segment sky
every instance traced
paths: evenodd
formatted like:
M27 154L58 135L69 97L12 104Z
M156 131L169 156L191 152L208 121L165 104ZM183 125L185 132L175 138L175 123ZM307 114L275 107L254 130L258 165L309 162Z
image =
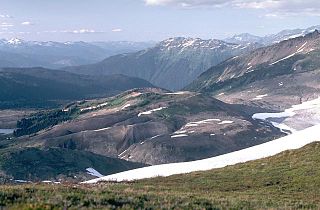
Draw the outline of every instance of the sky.
M157 41L176 36L195 37L206 39L216 38L221 39L242 33L250 33L261 36L279 32L285 29L305 28L315 25L320 25L320 0L314 0L0 0L0 38L10 39L14 37L27 40L42 41Z

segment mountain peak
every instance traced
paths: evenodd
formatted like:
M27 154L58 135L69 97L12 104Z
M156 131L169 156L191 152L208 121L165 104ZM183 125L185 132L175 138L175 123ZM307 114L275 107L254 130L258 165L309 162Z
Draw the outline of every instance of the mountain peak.
M18 45L23 43L23 40L18 38L13 38L9 40L8 39L7 43L13 45Z
M290 29L284 30L276 34L267 35L262 37L253 35L248 33L244 33L236 35L230 38L225 39L225 41L232 43L240 44L251 43L259 43L265 46L269 46L273 44L278 43L282 41L292 39L294 38L306 36L307 34L315 32L316 29L317 31L315 34L317 33L320 28L319 24L318 26L313 26L306 29Z
M315 38L319 37L320 33L318 29L315 29L314 31L306 35L306 36L313 37L311 38L315 37Z
M226 46L228 45L232 46L235 44L229 44L225 42L220 40L212 39L205 40L200 38L196 38L174 37L175 38L170 38L163 41L158 44L159 47L163 50L168 49L166 50L177 49L181 50L186 49L202 49L200 48L207 49L211 49L211 50Z

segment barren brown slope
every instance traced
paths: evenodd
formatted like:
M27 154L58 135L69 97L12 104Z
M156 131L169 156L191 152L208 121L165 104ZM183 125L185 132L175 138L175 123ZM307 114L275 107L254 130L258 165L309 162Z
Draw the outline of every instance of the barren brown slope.
M226 102L251 104L280 110L294 104L298 104L302 101L313 99L319 96L320 90L320 65L319 61L320 51L320 35L318 31L304 36L284 41L274 45L256 50L249 54L233 58L210 69L204 73L190 85L185 89L213 94L220 99Z

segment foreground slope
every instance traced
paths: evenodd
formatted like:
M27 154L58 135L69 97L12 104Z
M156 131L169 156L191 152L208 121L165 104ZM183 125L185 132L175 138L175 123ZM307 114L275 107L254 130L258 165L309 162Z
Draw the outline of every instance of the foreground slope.
M182 209L320 209L320 193L319 195L320 181L320 143L314 143L297 150L287 151L272 157L227 167L226 168L175 176L137 181L129 184L125 183L114 184L104 183L97 185L41 185L33 184L14 186L4 185L0 190L0 201L1 205L11 209L42 208L52 208L99 209L106 208L111 209L115 208L124 209L171 209L175 208ZM302 137L301 141L306 140Z
M84 151L80 151L57 148L42 149L38 148L20 148L16 145L9 145L4 144L4 140L0 140L1 147L0 152L1 159L0 164L0 183L11 181L10 182L48 181L56 182L61 181L82 181L98 177L103 175L116 173L145 166L144 164L135 163L115 158L111 158ZM91 168L99 172L92 175L87 170Z
M65 68L65 70L77 73L93 75L99 75L122 74L130 76L137 77L144 79L159 87L174 90L180 89L192 81L203 72L212 66L217 64L229 58L239 54L248 52L257 47L255 44L249 44L241 45L228 43L218 40L206 40L190 38L184 38L180 37L165 40L156 45L155 47L135 53L123 54L110 57L98 63L90 65L78 66Z
M302 102L316 98L320 96L320 71L319 67L320 45L320 33L316 30L315 32L299 37L281 42L268 47L258 49L247 55L243 55L235 57L212 68L205 72L196 80L186 88L187 90L198 91L212 94L225 102L234 103L242 103L265 107L272 109L281 110L289 107L294 104L298 104Z
M6 68L4 69L0 69L0 108L23 107L37 107L56 106L64 102L74 100L79 100L87 98L107 96L114 95L129 89L141 87L153 87L150 83L144 80L121 75L99 76L87 76L74 74L62 71L58 71L39 68Z

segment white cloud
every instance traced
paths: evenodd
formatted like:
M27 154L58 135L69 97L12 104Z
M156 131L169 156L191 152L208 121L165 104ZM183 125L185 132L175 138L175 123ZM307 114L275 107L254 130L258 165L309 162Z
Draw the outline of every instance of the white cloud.
M173 6L185 8L210 7L227 7L247 9L257 9L264 10L270 14L281 16L305 15L310 16L320 16L320 0L144 0L146 5L157 6Z
M223 5L225 5L231 2L231 0L144 0L147 5L156 6L166 6L166 5L183 7L183 8L202 7L200 6L220 7Z
M3 28L13 27L14 25L10 23L5 22L1 22L3 23L0 23L0 27Z
M80 30L75 30L71 31L71 33L78 34L85 34L92 33L96 33L96 31L91 29L78 29Z
M147 0L145 1L147 5L164 5L169 4L175 2L171 0Z
M25 31L22 31L18 32L18 34L31 34L31 32Z
M0 34L14 34L14 32L10 31L0 31Z
M40 33L64 33L79 34L88 34L101 33L105 33L102 31L98 31L91 29L79 29L75 30L54 30L39 32Z
M113 29L112 32L122 32L123 30L124 29L117 28L115 29Z
M0 18L14 18L12 16L5 14L0 14Z
M26 25L26 26L30 25L34 25L34 24L28 21L24 21L26 22L22 22L21 25Z

